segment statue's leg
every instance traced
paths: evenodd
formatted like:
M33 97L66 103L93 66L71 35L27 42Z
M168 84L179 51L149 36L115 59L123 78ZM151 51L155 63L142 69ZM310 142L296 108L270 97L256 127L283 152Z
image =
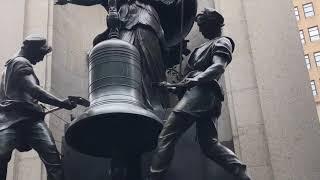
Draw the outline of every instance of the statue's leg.
M16 145L16 135L17 137L16 129L12 128L10 128L0 131L0 180L6 180L7 170L8 164L11 158L12 151L13 151Z
M171 162L173 158L174 154L175 145L180 136L189 128L190 128L194 121L193 119L188 118L184 118L184 114L172 112L169 116L167 121L166 121L162 130L159 136L158 142L158 146L153 159L150 171L150 179L155 180L162 179L164 175L168 169Z
M197 120L197 133L199 141L199 143L204 154L209 158L218 164L226 170L235 176L240 180L250 180L249 176L246 175L246 167L237 157L231 150L221 144L218 140L218 136L216 127L214 123L218 118L219 117L213 117L212 121L210 116L206 116L208 117L204 117L201 119Z
M26 132L31 134L28 134L28 142L31 146L33 148L36 150L45 166L47 171L47 179L50 180L63 180L64 178L60 155L56 147L54 139L50 131L44 121L39 121L31 125L29 130L30 131Z

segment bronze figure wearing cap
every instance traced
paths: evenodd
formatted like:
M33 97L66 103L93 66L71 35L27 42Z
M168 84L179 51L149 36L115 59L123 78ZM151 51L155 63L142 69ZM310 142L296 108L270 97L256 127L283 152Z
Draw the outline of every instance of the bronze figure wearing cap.
M221 112L221 103L224 99L223 93L218 81L223 74L227 65L232 61L232 53L234 49L234 43L231 38L222 36L222 28L224 24L224 17L216 11L208 8L201 13L197 15L196 21L199 27L199 30L205 38L209 40L195 49L192 53L185 69L185 79L176 84L172 84L165 82L161 83L160 85L169 89L174 92L180 92L183 90L182 98L174 108L164 125L164 127L159 136L158 147L154 157L150 171L150 180L159 180L163 178L169 167L170 163L173 158L175 145L177 141L186 130L190 128L192 124L196 123L197 135L198 140L203 153L210 159L215 162L237 178L237 180L251 180L246 171L246 167L236 156L231 150L219 143L217 130L215 124Z
M45 113L39 102L56 106L70 110L77 106L68 99L66 100L61 100L41 88L39 81L33 69L33 66L44 59L45 55L51 52L51 47L47 45L47 40L39 35L30 35L25 39L19 52L13 57L7 61L1 78L0 91L0 180L6 180L8 162L10 162L12 151L16 149L22 152L31 150L32 148L37 151L46 168L48 180L63 180L63 172L59 153L56 147L53 137L44 120Z

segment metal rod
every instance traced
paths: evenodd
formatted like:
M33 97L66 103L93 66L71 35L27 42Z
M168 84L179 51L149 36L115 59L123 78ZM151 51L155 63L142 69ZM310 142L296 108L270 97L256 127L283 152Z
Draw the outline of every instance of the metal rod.
M183 43L184 39L182 39L180 43L180 57L179 72L179 81L182 77L182 65L183 57L182 58L183 51L182 53L183 49ZM184 0L182 0L181 3L181 17L180 32L181 38L182 36L183 31L184 19Z
M64 108L56 107L51 109L50 109L44 113L46 114L46 115L53 112L63 109Z

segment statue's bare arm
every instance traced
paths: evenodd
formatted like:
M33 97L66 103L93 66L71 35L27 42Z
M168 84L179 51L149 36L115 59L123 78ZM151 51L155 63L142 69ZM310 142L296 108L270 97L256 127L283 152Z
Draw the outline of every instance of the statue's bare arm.
M41 87L35 83L34 78L32 75L26 75L22 77L21 77L20 81L21 80L23 84L22 89L27 92L31 96L36 99L43 103L48 104L55 106L60 107L67 109L72 109L75 107L70 101L66 100L61 100L53 95L46 91Z
M197 81L202 82L210 81L215 79L217 80L225 71L226 66L228 61L227 61L226 57L221 56L217 55L214 55L212 59L212 65L209 67L204 71L199 74L195 77L194 77Z

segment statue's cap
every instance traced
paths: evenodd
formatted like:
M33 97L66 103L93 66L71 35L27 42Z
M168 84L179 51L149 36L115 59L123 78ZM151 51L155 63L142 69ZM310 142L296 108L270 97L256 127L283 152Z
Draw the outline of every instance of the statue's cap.
M35 34L31 34L33 35L28 35L23 42L23 46L27 47L38 48L45 53L49 53L53 50L52 49L47 43L47 40L43 36Z
M218 25L221 27L225 26L224 25L224 18L219 12L212 8L204 8L204 10L200 13L197 15L196 21L199 23L204 23L206 21L211 21L211 22L213 21Z

